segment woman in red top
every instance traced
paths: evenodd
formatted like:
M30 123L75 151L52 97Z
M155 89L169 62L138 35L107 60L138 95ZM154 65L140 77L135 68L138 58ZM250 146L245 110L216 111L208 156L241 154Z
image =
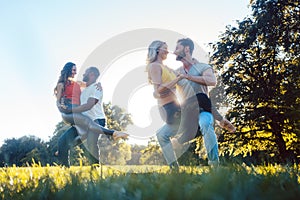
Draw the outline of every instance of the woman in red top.
M80 100L81 90L79 84L73 80L76 73L76 65L71 62L67 62L61 72L57 85L54 90L57 100L56 105L57 103L58 108L61 107L72 109L72 107L80 106ZM92 132L100 134L112 135L113 139L126 138L128 137L128 134L121 132L104 128L104 127L98 124L88 117L80 113L69 113L71 114L62 113L62 117L65 122L69 124L74 125L81 136L81 139L85 139L88 133Z

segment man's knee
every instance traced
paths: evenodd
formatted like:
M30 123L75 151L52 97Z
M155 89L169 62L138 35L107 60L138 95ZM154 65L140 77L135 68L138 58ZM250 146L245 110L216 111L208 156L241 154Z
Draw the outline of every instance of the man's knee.
M93 132L89 132L87 136L87 143L93 145L98 143L99 134Z

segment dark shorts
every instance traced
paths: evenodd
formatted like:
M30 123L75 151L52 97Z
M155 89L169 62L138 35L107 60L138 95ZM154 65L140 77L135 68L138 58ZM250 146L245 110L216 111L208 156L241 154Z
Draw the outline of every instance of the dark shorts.
M211 108L212 106L211 101L206 94L202 93L197 93L196 95L200 110L202 109L204 111L211 112Z
M176 123L179 119L180 121L181 111L180 107L177 103L173 102L169 102L171 103L166 104L159 108L159 110L161 117L167 124L171 124Z

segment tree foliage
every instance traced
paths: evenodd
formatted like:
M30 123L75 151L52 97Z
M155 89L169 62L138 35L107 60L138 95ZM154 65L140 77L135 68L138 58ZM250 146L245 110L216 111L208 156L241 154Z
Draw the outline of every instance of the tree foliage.
M132 146L131 144L131 159L127 161L126 165L139 165L140 163L140 159L142 155L142 150L146 148L146 146L142 145L133 144Z
M57 157L53 156L54 154L57 150L57 146L59 137L68 129L70 128L70 125L68 125L62 121L56 125L53 135L49 140L47 143L49 154L49 163L56 163L58 162Z
M124 131L129 124L132 124L132 122L130 114L126 113L124 109L119 107L115 105L113 106L110 101L109 103L105 103L103 104L105 113L106 115L107 122L106 125L109 129L112 129L120 131Z
M99 139L100 155L100 161L106 164L112 164L125 165L127 161L131 159L131 146L121 141L112 141L111 138L105 137L107 136L103 136ZM115 105L114 107L110 102L108 103L104 103L104 109L106 116L107 121L106 126L110 129L121 131L125 131L127 126L132 123L131 117L130 114L126 113L125 110Z
M38 161L42 164L44 165L48 162L48 158L49 158L46 144L38 138L34 136L23 136L23 137L16 139L14 138L5 140L4 144L1 146L0 151L0 160L2 165L6 165L11 166L14 164L17 166L25 166L28 164L32 164L33 160Z
M227 26L225 31L220 37L219 42L213 44L214 53L211 58L212 63L221 74L223 82L219 85L224 87L226 99L222 99L231 105L228 116L237 125L237 133L233 134L225 132L220 142L221 149L228 154L247 156L255 152L264 152L264 158L268 157L270 160L283 162L295 160L300 152L299 138L300 134L300 72L299 68L300 60L300 33L299 29L300 25L300 12L299 1L293 0L251 0L252 15L237 23L237 27Z
M155 138L151 137L148 142L148 144L146 148L142 150L141 151L142 154L140 158L140 164L157 165L167 164L166 163L162 153L160 146Z
M39 162L43 165L57 163L57 158L53 155L57 150L57 144L59 138L67 129L71 127L62 121L57 124L55 129L53 135L48 142L44 142L39 138L32 136L26 136L16 139L14 138L5 140L4 144L0 147L0 163L2 166L7 165L26 166L28 163L29 165L34 161ZM110 102L104 105L104 110L106 114L107 118L107 126L112 129L117 130L125 130L128 124L132 123L130 115L126 113L123 109L117 106L112 106ZM130 145L125 144L121 143L116 143L109 146L117 148L111 153L114 153L114 164L125 164L127 160L131 159ZM71 150L71 157L70 159L72 164L79 164L80 162L85 165L89 163L86 157L86 153L83 149L78 146L78 147ZM112 155L108 155L108 158L113 158Z
M131 146L124 141L125 140L113 141L111 140L106 137L107 136L102 136L99 142L100 152L100 162L104 164L117 165L125 165L127 161L131 160Z

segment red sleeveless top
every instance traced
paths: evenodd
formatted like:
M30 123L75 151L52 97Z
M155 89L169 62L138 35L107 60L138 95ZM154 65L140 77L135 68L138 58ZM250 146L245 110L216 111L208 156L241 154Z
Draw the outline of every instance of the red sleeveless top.
M71 99L72 104L80 105L80 100L81 90L79 84L73 81L70 82L65 85L63 96L67 99Z

